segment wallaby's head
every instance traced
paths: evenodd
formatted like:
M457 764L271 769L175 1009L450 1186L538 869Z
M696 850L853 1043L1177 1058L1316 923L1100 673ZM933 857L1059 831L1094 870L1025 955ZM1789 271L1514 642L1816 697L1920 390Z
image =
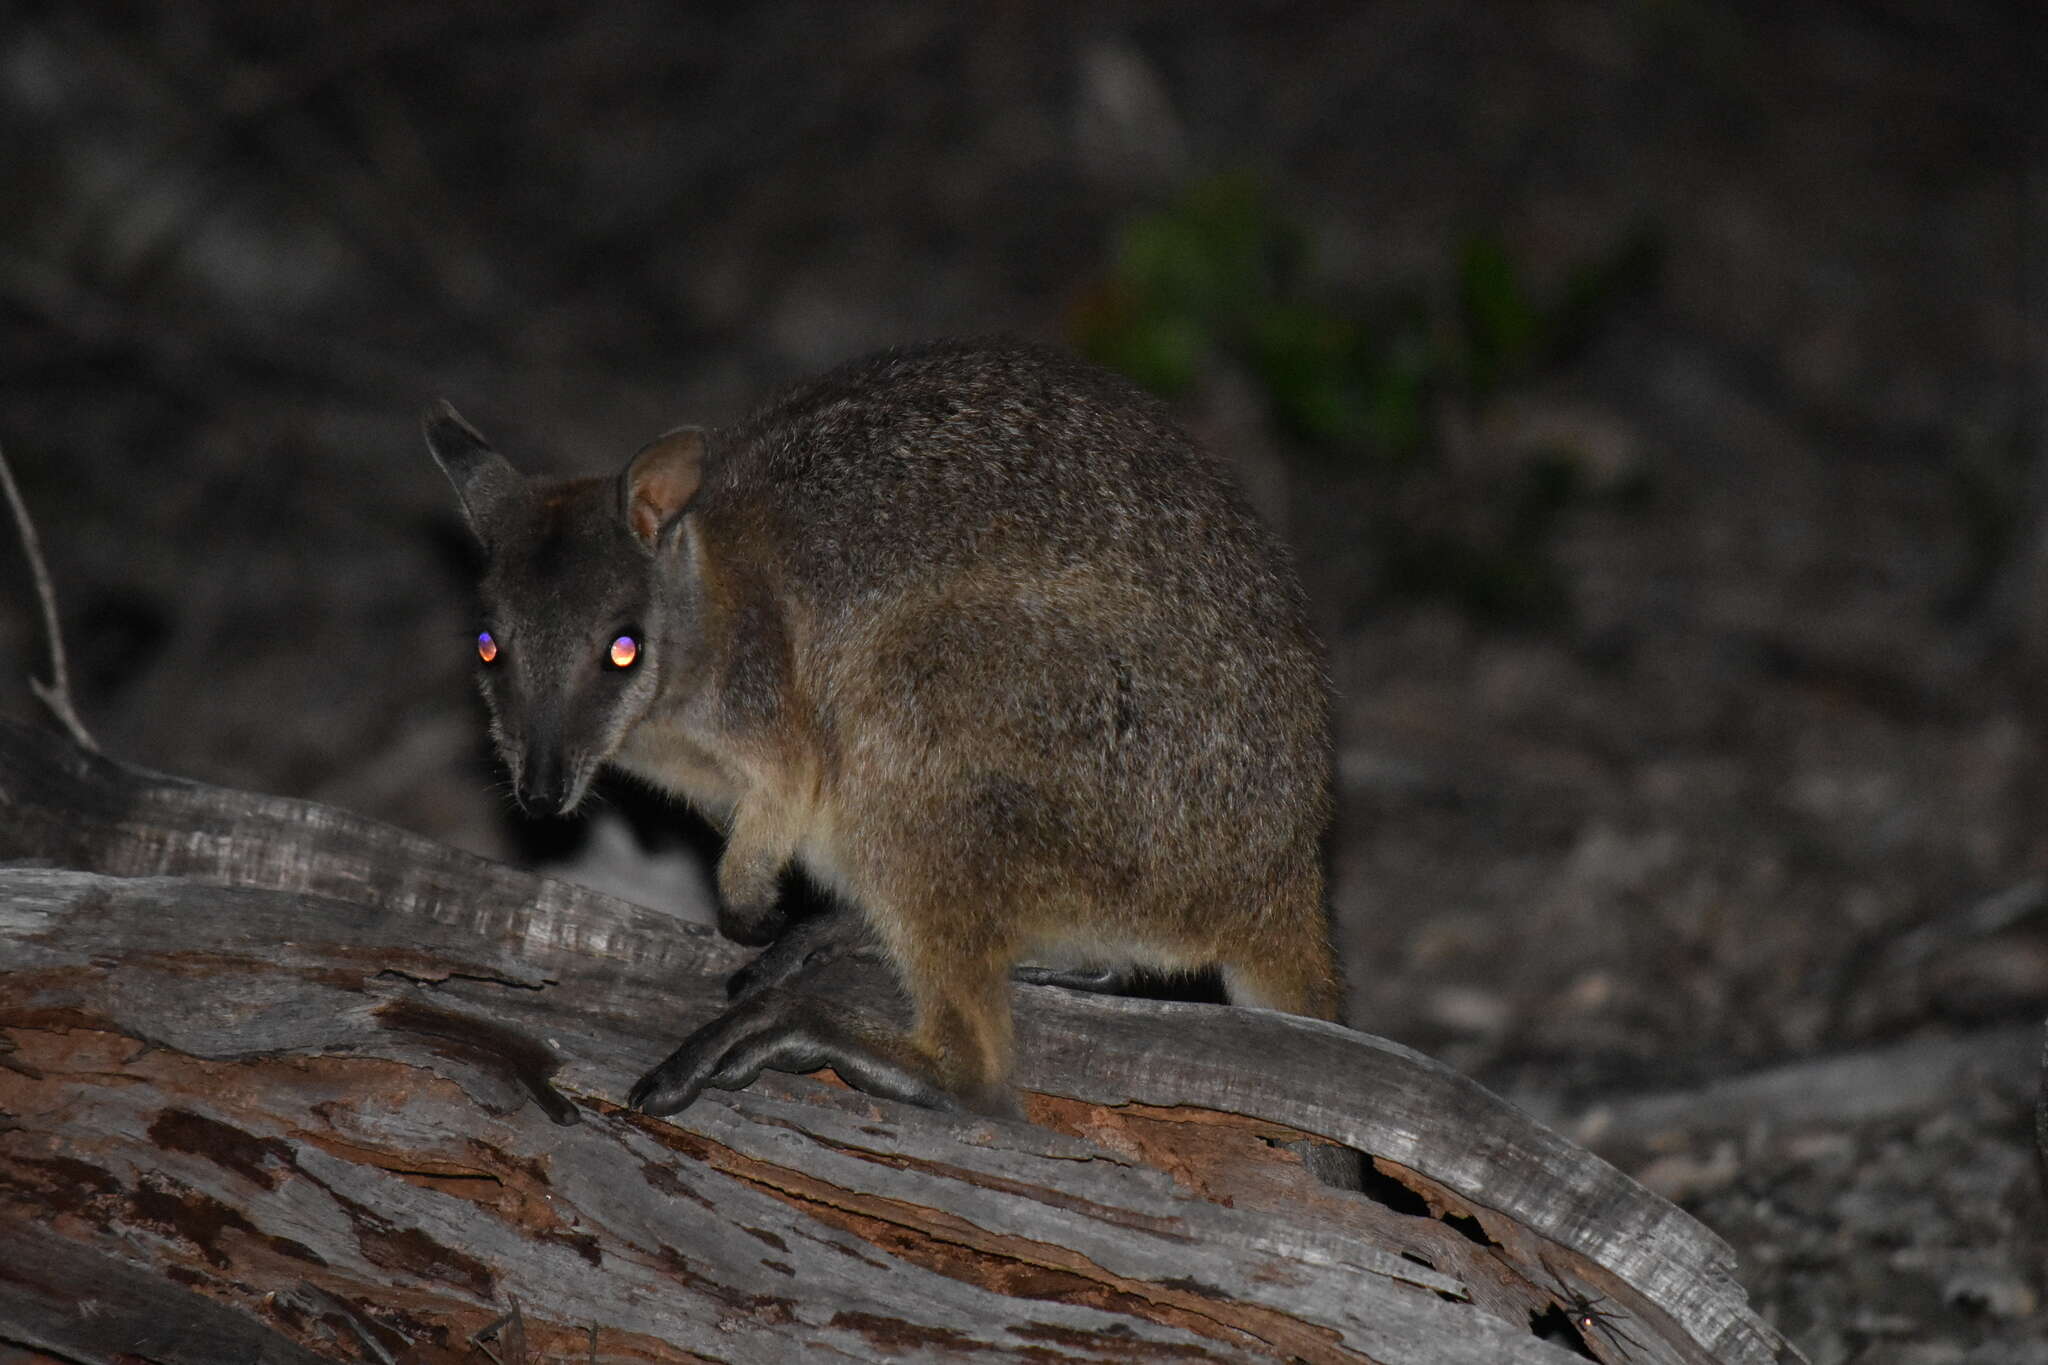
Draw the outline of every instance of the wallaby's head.
M519 473L444 401L428 411L423 425L429 449L452 483L487 559L480 594L484 615L477 641L482 689L492 716L494 737L522 808L536 815L568 814L580 803L598 767L613 755L661 690L663 672L690 666L696 607L685 513L700 484L705 437L694 427L668 433L638 452L619 478L534 482Z

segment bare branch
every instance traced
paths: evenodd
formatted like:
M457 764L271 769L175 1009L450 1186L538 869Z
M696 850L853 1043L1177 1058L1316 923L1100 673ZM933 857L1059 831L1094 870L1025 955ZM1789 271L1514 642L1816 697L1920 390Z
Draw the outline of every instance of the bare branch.
M51 680L47 684L31 675L29 681L32 690L80 747L97 754L100 748L76 713L70 695L68 670L53 586L44 561L34 524L14 479L4 451L0 449L0 480L20 534L23 548L38 594L51 661Z

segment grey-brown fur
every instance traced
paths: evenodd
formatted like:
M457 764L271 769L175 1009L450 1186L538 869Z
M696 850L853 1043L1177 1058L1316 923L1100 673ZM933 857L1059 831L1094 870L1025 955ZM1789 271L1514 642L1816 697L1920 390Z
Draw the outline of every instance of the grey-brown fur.
M428 435L489 552L484 605L504 653L486 672L498 733L523 801L572 807L601 761L697 802L731 832L719 875L727 931L756 941L778 927L777 885L792 860L854 908L900 971L918 1010L914 1035L901 1038L869 1018L824 1017L783 980L803 962L798 952L640 1084L634 1101L657 1113L682 1107L705 1085L743 1084L762 1068L831 1064L884 1094L998 1110L1008 1105L1008 973L1021 960L1079 966L1221 967L1232 999L1334 1018L1340 994L1326 935L1319 843L1330 813L1326 685L1299 591L1280 550L1216 467L1151 401L1122 380L1047 349L1001 341L937 344L874 356L791 388L727 431L667 437L619 478L528 487L448 410L429 418ZM628 626L644 635L642 659L623 675L602 665L602 649Z

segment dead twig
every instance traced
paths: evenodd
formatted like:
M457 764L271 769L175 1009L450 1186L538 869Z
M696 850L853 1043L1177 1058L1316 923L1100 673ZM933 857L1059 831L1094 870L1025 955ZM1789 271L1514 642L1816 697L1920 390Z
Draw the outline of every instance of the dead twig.
M1884 951L1885 966L1892 972L1920 968L1940 952L2001 933L2048 910L2048 877L2032 876L1979 900L1957 913L1946 915L1896 937Z
M396 1365L392 1357L378 1341L371 1326L356 1308L338 1295L308 1281L301 1281L301 1291L324 1302L328 1306L339 1313L372 1358L373 1365Z
M472 1334L468 1341L473 1350L482 1351L494 1365L533 1365L528 1356L523 1317L517 1298L512 1297L510 1311ZM500 1338L508 1351L509 1360L503 1362L486 1342Z
M2039 1073L2039 1089L2035 1117L2035 1129L2036 1145L2041 1177L2044 1187L2048 1187L2048 1034L2044 1034L2044 1040Z
M0 479L17 526L39 598L51 662L51 678L48 684L30 674L29 681L32 691L64 727L77 744L96 754L100 748L76 713L71 698L67 665L54 591L33 522L17 486L4 450L0 450Z

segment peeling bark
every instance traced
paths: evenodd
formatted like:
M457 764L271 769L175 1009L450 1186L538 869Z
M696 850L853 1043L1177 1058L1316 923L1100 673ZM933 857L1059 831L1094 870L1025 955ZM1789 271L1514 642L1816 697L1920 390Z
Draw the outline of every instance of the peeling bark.
M516 1306L529 1361L943 1359L1400 1362L1796 1360L1744 1304L1725 1246L1682 1213L1465 1079L1399 1046L1328 1025L1262 1012L1017 988L1018 1047L1031 1124L936 1115L850 1092L831 1077L770 1077L738 1094L713 1093L671 1122L617 1104L634 1077L723 1005L722 981L745 953L690 925L580 889L543 881L342 812L140 773L25 729L0 730L0 1176L0 1343L65 1359L483 1361L470 1339ZM1317 1144L1362 1152L1361 1191L1325 1187L1302 1162ZM817 988L873 1001L896 993L875 963L835 965Z

